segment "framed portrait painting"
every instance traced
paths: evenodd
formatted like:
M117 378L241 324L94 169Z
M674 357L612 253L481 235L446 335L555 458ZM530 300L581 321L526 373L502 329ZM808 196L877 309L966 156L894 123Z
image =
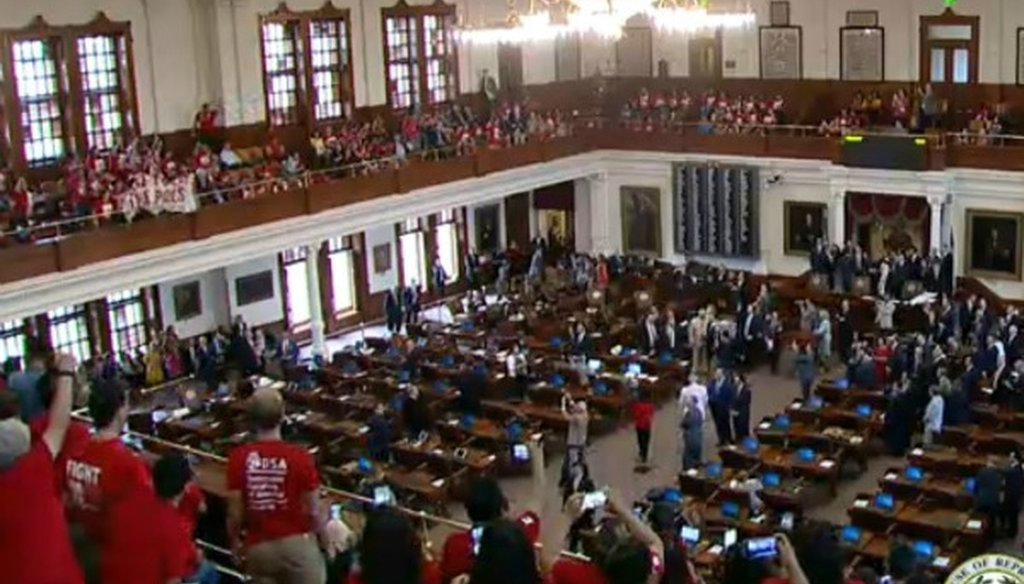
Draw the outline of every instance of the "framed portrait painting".
M788 201L784 203L784 251L785 255L809 256L816 242L827 237L827 205L822 203Z
M180 321L186 320L200 315L202 311L200 289L200 285L199 281L194 281L174 286L172 290L172 295L175 320Z
M1024 27L1017 28L1017 76L1017 85L1024 85Z
M841 76L842 80L861 81L884 81L884 48L885 42L884 29L879 27L843 27L840 31L840 46Z
M759 41L761 78L766 79L802 79L802 28L798 26L772 26L770 27L761 27Z
M372 261L374 274L382 274L391 270L391 243L384 243L372 247Z
M623 251L628 254L640 254L658 256L662 254L661 239L661 221L660 204L661 192L659 188L643 187L633 187L623 186L621 190L621 206Z
M1022 276L1021 261L1021 239L1024 214L1008 212L968 209L966 217L966 271L968 275L986 278L1020 281Z

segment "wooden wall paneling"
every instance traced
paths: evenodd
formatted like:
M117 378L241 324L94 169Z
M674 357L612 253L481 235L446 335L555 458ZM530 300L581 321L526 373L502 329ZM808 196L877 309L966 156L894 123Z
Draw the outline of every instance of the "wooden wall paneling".
M9 247L0 248L0 264L3 268L0 272L0 283L14 282L59 271L59 265L57 245L53 243L43 244L16 244Z
M523 145L500 149L483 149L477 152L476 156L477 162L476 171L478 176L518 167L537 163L543 161L542 143L534 141Z
M356 203L399 192L397 174L393 169L362 176L349 177L344 179L331 181L313 183L308 187L310 212L315 213L334 208Z
M86 305L90 331L95 354L98 356L103 353L111 352L113 350L111 334L112 326L109 316L109 306L106 297L90 302Z
M237 201L224 205L214 205L201 208L195 215L195 239L202 239L219 234L307 214L307 189L297 189L280 193L270 193L250 199Z
M327 248L327 244L324 240L319 246L316 251L316 260L318 267L318 290L320 298L321 310L321 318L325 325L325 331L334 318L334 313L332 305L332 291L330 265Z
M530 194L525 192L509 195L505 200L505 224L507 244L510 246L514 244L519 250L528 251L530 242L530 215L533 211L530 205Z
M437 214L432 214L425 218L426 227L423 231L423 245L424 253L423 262L425 265L426 282L420 282L421 295L423 296L421 303L425 306L427 299L434 299L432 274L434 258L438 254L437 245L437 239L435 230L437 225Z
M66 271L108 259L142 252L180 243L191 240L193 236L194 215L171 214L144 219L145 224L144 228L138 228L131 224L123 225L110 224L99 229L87 230L61 240L57 244L60 270Z
M400 168L397 172L398 192L405 193L418 189L445 183L476 177L476 157L463 157L430 161L414 160Z

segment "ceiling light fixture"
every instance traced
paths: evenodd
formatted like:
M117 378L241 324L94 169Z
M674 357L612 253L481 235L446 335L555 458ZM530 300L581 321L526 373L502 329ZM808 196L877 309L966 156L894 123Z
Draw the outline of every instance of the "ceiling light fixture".
M656 29L672 33L691 33L699 30L748 27L757 23L754 12L708 12L709 0L530 0L530 7L526 14L518 14L514 0L511 0L506 22L499 26L481 27L461 27L456 30L456 38L460 43L477 44L495 44L500 43L519 44L551 40L569 35L593 35L612 40L621 37L627 21L636 16L646 16Z

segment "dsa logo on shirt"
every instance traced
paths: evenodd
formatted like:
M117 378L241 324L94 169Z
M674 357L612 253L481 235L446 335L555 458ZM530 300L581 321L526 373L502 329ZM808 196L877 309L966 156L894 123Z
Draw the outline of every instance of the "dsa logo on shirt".
M265 458L256 452L251 452L247 458L246 464L249 471L263 471L286 472L288 469L287 461L282 458Z

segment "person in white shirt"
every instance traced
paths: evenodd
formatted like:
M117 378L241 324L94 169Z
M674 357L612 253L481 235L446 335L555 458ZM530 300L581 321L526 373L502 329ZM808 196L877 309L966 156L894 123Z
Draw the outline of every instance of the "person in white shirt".
M876 303L876 323L881 330L888 331L893 329L893 318L896 307L895 303L887 297L880 300Z
M934 443L935 435L941 433L944 410L944 399L936 386L932 386L929 391L931 397L926 407L923 419L924 431L923 443L929 445Z
M683 387L678 398L678 404L681 412L691 403L691 397L695 402L700 412L702 419L706 419L707 415L708 399L708 394L707 387L700 383L698 376L695 374L691 374L689 380L689 384Z
M506 362L507 374L514 382L516 396L520 401L525 400L527 389L527 363L525 354L523 353L521 345L517 342L512 351L507 355Z

